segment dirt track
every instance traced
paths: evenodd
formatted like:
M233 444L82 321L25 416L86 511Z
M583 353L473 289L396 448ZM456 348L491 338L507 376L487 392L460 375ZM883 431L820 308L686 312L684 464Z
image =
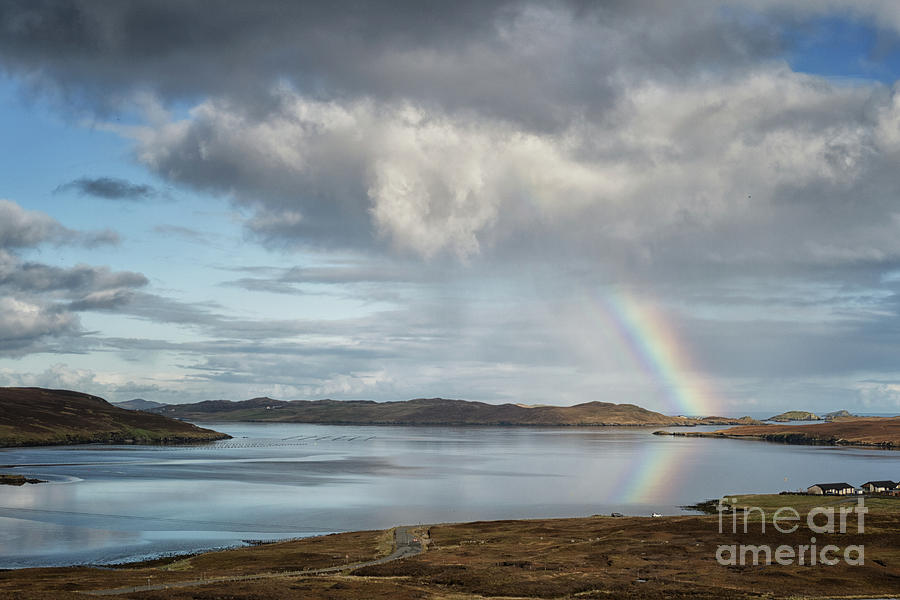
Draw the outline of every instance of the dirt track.
M423 544L409 531L409 527L401 526L394 529L394 551L387 556L377 559L325 568L272 573L263 573L248 575L203 578L194 580L164 584L155 584L88 591L80 593L98 596L109 596L141 592L186 588L231 582L255 581L267 579L301 577L334 573L385 564L403 558L420 554L423 550Z

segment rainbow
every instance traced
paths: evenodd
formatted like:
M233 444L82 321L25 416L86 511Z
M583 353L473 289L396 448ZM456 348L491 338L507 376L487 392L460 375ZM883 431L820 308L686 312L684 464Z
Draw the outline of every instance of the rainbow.
M705 416L713 414L717 405L716 396L693 363L689 349L680 339L675 328L651 303L642 301L634 294L620 288L598 296L592 295L590 305L596 324L603 329L608 339L627 350L625 358L658 386L662 393L663 412L674 415ZM677 484L680 472L690 461L690 455L697 450L697 445L675 438L648 440L635 458L622 467L609 494L627 503L642 503L660 496L665 489Z
M658 406L646 406L671 415L700 416L714 415L720 405L717 396L693 361L689 347L680 339L677 330L661 311L631 292L620 288L599 291L585 287L576 298L578 309L558 314L561 331L568 335L566 339L592 363L603 366L603 376L612 378L621 393L633 385L635 370L642 384L648 382L659 392ZM680 485L685 470L693 463L692 454L702 450L702 445L685 438L650 436L648 431L648 439L639 444L634 454L628 453L610 458L616 469L601 493L609 501L652 506L654 499L666 495L664 491Z
M610 491L611 495L619 501L630 504L646 502L655 498L664 497L673 487L677 487L684 465L689 464L691 455L696 451L696 444L685 443L684 439L666 438L652 440L642 446L640 455L633 461L623 467L615 479L616 484Z
M664 411L672 415L705 416L714 414L715 396L692 363L688 349L679 339L675 330L665 318L648 303L642 302L632 294L619 289L600 297L600 304L607 321L642 370L654 379L663 391Z

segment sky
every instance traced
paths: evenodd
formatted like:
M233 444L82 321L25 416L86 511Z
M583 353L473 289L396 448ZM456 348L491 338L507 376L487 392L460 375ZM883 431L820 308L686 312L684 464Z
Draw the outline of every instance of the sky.
M258 397L393 400L436 396L491 402L567 405L591 401L632 403L671 414L742 414L791 409L900 412L900 8L893 1L724 1L266 2L7 0L0 10L0 385L77 389L117 401L139 398L171 403Z

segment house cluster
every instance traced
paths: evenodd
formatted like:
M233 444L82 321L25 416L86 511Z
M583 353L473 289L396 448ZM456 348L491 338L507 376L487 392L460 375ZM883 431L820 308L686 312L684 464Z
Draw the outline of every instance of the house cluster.
M807 494L818 495L849 495L878 493L900 495L900 483L888 480L881 481L870 481L863 484L857 488L847 483L821 483L810 486L807 490Z

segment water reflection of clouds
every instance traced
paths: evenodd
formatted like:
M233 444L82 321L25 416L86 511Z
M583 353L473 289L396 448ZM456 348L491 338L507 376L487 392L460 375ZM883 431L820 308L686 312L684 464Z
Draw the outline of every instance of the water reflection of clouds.
M53 553L66 553L76 551L89 551L126 543L140 542L141 533L97 528L93 528L0 516L0 556L14 558L22 554L22 549L52 549Z
M75 499L77 485L61 485L42 483L40 484L29 484L14 487L8 486L0 493L0 506L10 508L36 508L49 505L55 506L64 505L70 503Z

